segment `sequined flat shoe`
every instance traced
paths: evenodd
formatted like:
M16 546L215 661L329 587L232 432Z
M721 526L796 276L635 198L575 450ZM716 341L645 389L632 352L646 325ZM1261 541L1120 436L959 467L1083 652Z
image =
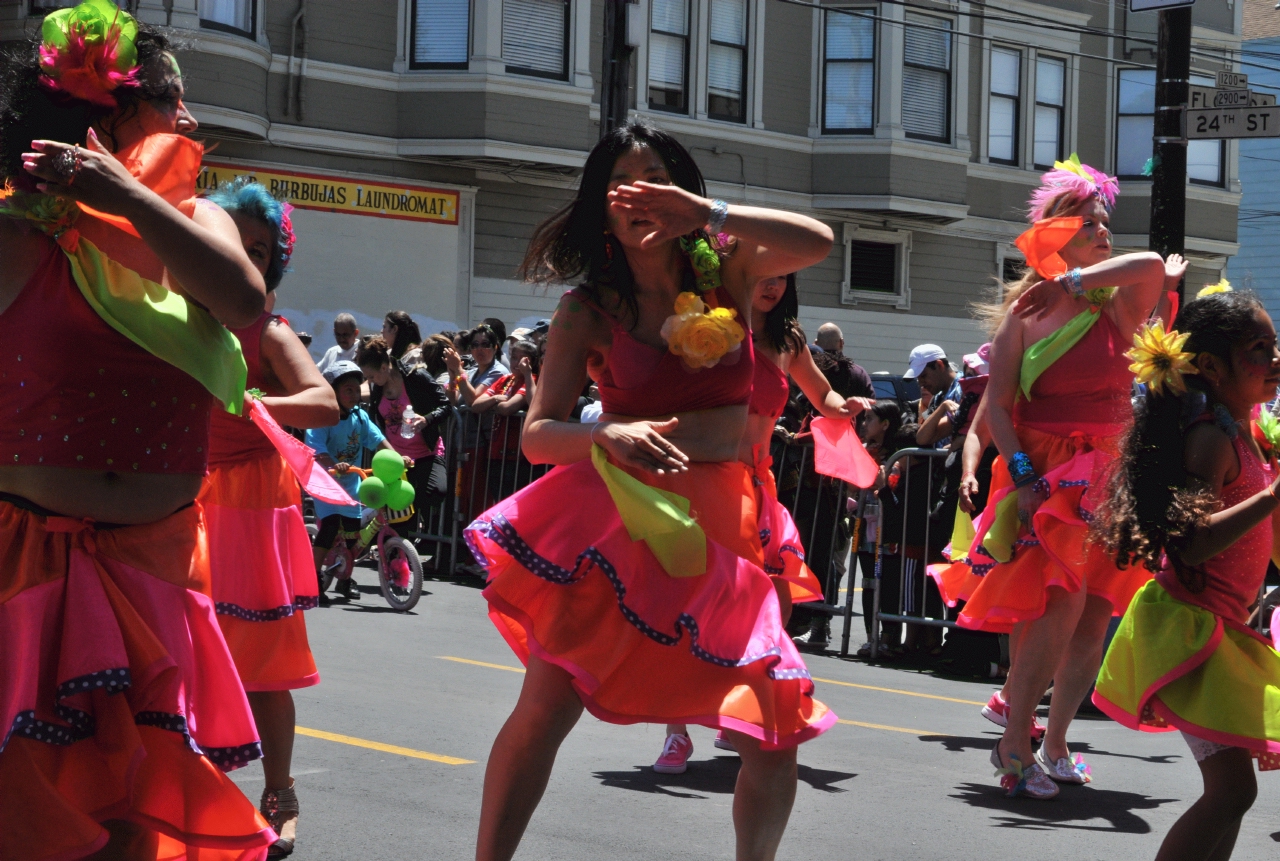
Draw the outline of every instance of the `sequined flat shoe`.
M1020 796L1041 800L1047 800L1056 797L1060 791L1058 785L1046 775L1039 765L1034 763L1024 769L1019 758L1015 755L1009 755L1010 764L1007 768L1001 764L998 742L989 759L996 770L996 776L1000 777L1000 785L1010 798Z
M1080 785L1092 782L1091 769L1078 752L1073 758L1062 757L1051 763L1042 747L1033 755L1036 763L1054 782Z

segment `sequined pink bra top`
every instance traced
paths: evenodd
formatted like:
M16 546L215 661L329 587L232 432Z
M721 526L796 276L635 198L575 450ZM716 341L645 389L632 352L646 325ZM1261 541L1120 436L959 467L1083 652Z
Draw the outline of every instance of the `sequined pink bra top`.
M740 348L730 353L712 368L690 369L681 358L665 348L657 348L636 340L613 316L604 311L579 288L569 293L609 320L612 333L612 342L607 360L589 368L598 388L604 413L634 417L658 417L730 405L744 405L750 403L755 360L750 336L744 339ZM714 292L714 301L721 307L734 307L729 294L721 287Z
M150 353L110 327L88 303L73 280L68 257L51 241L47 256L11 305L0 316L5 338L0 343L0 415L0 456L5 464L56 466L119 472L205 474L213 398L197 380Z
M1193 569L1193 573L1203 578L1206 587L1201 592L1192 592L1180 582L1169 560L1156 575L1156 579L1175 599L1202 607L1224 618L1243 623L1249 619L1249 608L1256 598L1265 577L1272 550L1272 518L1266 518L1225 550ZM1266 489L1274 478L1270 466L1262 462L1245 443L1241 432L1233 441L1241 470L1236 479L1223 487L1221 496L1223 508L1229 508Z

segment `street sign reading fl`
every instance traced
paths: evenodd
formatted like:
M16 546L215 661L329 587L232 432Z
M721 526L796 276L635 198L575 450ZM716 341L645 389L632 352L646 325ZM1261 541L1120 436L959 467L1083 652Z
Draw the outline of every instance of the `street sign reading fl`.
M1186 114L1186 136L1189 140L1264 137L1280 137L1280 107L1187 109Z
M1195 109L1217 107L1254 107L1276 105L1276 95L1247 90L1220 90L1210 87L1191 85L1189 89L1188 107Z

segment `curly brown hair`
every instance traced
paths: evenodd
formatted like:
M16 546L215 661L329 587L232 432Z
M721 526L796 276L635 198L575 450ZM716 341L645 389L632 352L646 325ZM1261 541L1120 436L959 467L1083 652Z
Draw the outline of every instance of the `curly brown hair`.
M1122 439L1119 455L1110 468L1104 499L1095 514L1092 530L1094 539L1109 551L1121 568L1142 563L1156 571L1167 554L1181 583L1195 593L1205 588L1204 573L1179 563L1177 555L1195 533L1221 505L1221 500L1211 492L1193 487L1185 465L1185 436L1188 428L1210 408L1209 394L1199 377L1187 376L1187 395L1148 391L1137 401L1133 421ZM1257 296L1248 291L1207 295L1188 302L1176 318L1179 331L1191 333L1183 349L1196 355L1208 353L1230 363L1233 345L1249 331L1256 315L1264 310Z

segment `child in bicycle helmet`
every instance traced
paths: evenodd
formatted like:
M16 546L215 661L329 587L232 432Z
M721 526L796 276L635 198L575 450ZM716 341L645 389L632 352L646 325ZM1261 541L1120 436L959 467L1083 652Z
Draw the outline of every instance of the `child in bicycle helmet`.
M340 420L334 426L310 429L306 433L306 442L316 453L317 463L336 472L336 480L353 499L352 504L344 506L314 500L319 527L313 549L318 576L321 563L334 544L339 532L356 532L361 527L361 507L357 502L361 477L350 469L360 464L365 451L393 450L378 427L359 405L363 375L360 369L353 361L339 361L330 365L323 374L334 390L340 409ZM349 598L358 597L352 579L339 580L338 589ZM413 460L405 457L406 466L412 466Z

